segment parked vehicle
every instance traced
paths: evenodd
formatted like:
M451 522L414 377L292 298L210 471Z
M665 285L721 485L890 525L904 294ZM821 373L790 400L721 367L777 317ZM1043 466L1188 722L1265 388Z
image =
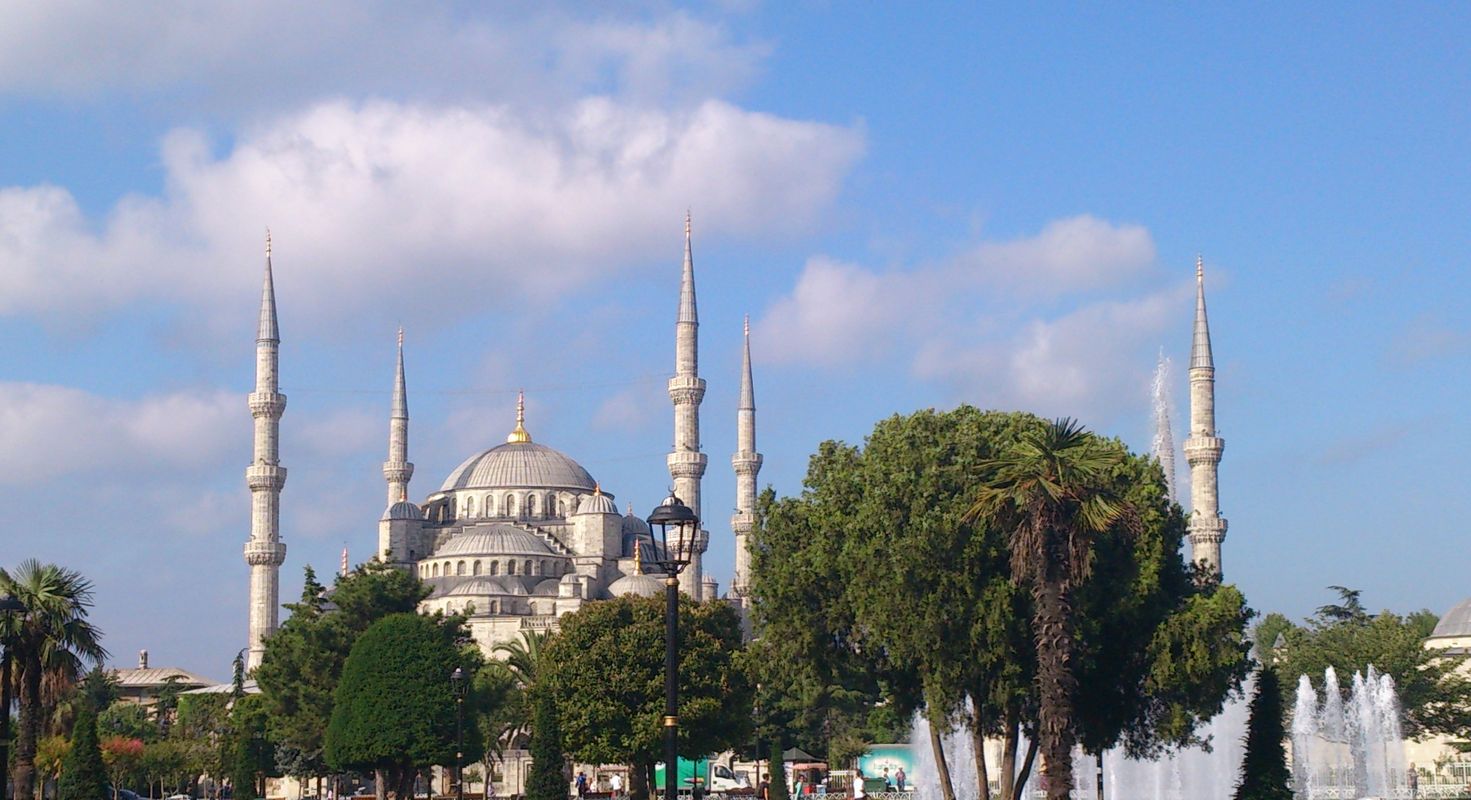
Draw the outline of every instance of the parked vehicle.
M750 789L751 785L745 773L736 773L728 765L715 761L713 757L696 759L679 758L677 768L680 794L692 793L698 788L701 793L720 793ZM655 765L654 788L657 792L665 787L665 765L661 762Z

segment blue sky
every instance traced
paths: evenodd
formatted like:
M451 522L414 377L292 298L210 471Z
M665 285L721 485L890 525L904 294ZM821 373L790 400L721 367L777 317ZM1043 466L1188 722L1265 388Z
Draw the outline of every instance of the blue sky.
M1461 4L1176 6L759 3L488 6L262 2L250 4L7 4L0 14L0 497L13 511L0 536L9 565L29 555L77 567L97 582L98 620L118 664L147 647L153 659L223 678L245 634L249 390L264 228L274 230L286 412L283 601L298 593L302 565L332 570L344 545L358 561L375 547L395 328L406 327L414 497L423 498L466 456L503 440L523 386L532 436L579 459L619 500L647 514L665 491L672 415L666 393L685 209L693 211L701 323L709 570L728 585L733 555L728 522L741 318L752 315L763 483L792 494L821 439L860 440L881 416L961 403L1072 416L1141 450L1150 445L1149 377L1160 349L1175 362L1176 441L1182 441L1194 255L1204 254L1217 360L1226 572L1258 609L1308 615L1333 583L1362 588L1371 607L1443 610L1468 593L1466 420L1471 159L1471 11Z

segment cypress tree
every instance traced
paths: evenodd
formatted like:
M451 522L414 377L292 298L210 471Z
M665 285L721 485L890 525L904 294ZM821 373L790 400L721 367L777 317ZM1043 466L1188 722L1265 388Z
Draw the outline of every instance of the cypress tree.
M1255 695L1251 701L1241 776L1235 795L1235 800L1292 800L1293 794L1290 785L1290 773L1286 763L1280 682L1274 670L1264 667L1258 670Z
M91 703L83 701L74 725L70 748L63 760L62 772L58 785L59 800L102 800L111 796L108 790L107 773L102 759L96 725L96 712Z
M567 800L568 790L565 775L565 759L561 744L561 735L554 699L547 690L533 690L533 709L530 751L533 761L526 789L526 800Z
M788 800L789 796L787 786L782 746L779 738L772 738L770 745L770 759L769 763L770 781L768 792L771 800Z

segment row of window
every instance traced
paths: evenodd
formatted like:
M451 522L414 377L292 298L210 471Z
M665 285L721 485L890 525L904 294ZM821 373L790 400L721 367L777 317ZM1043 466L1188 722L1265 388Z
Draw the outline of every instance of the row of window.
M499 575L501 564L500 560L491 560L486 563L488 571L482 572L483 560L476 559L469 562L462 560L455 562L445 561L419 565L420 577ZM549 576L555 577L572 572L571 562L561 562L560 571L556 561L524 559L524 561L510 560L505 561L505 575L516 576L518 573L525 576Z
M506 493L498 500L495 494L487 494L477 500L477 496L465 495L461 500L457 515L453 503L447 502L430 510L430 517L439 523L447 522L455 518L467 519L479 517L540 518L560 519L568 517L569 510L576 510L577 495L563 494L560 498L555 492L542 495L531 493Z

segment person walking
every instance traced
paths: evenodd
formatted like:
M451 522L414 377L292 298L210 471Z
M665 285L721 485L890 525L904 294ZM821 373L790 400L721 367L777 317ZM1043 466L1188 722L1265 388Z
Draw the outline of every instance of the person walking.
M898 791L902 792L906 790L906 784L907 776L903 767L901 765L896 771L894 778Z
M610 779L610 788L612 796L615 800L621 800L623 787L623 779L621 773L613 773Z
M866 795L864 785L864 777L861 769L855 771L855 776L853 780L853 800L865 800Z
M588 784L587 776L584 771L579 770L575 779L575 789L576 793L579 798L585 797L587 792Z

